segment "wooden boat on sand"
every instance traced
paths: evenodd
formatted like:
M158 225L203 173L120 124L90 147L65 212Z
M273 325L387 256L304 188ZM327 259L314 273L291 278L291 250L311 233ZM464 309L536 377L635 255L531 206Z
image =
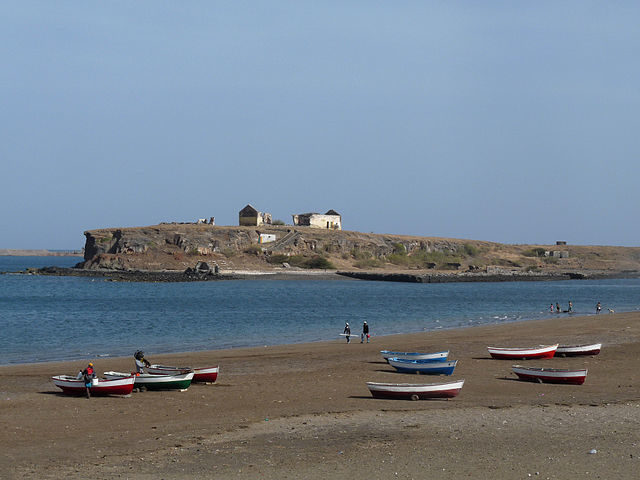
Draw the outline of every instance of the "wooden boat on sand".
M214 383L217 379L219 371L219 366L205 367L198 368L167 366L162 365L153 364L146 368L147 372L156 375L160 374L163 375L175 375L193 372L194 374L192 382L210 383Z
M157 375L145 373L139 374L135 373L133 374L110 371L103 374L108 379L117 379L133 375L135 388L143 387L149 390L186 390L190 385L195 374L191 372L175 375Z
M393 383L387 383L367 382L367 386L374 398L401 399L408 399L413 400L439 398L451 398L457 396L464 384L464 380L459 380L450 382L425 384Z
M405 360L394 358L389 358L388 360L389 364L395 368L398 372L437 375L451 375L453 372L457 364L457 360L453 361L439 362L428 361Z
M395 358L407 360L427 360L435 362L443 362L447 361L449 351L444 351L432 353L406 352L400 352L385 350L380 351L380 352L384 359L388 361L389 358Z
M526 348L516 348L494 347L487 347L490 355L496 359L509 359L513 360L518 359L536 359L551 358L553 357L558 346L558 344Z
M587 373L587 369L544 368L538 367L528 367L517 365L513 365L512 370L520 379L528 381L536 381L542 383L555 383L580 385L584 383Z
M599 354L602 346L601 342L596 344L574 345L561 345L556 349L555 356L574 356L591 355L595 355Z
M115 395L127 395L131 394L134 387L135 378L130 373L128 376L116 379L94 379L90 391L92 396ZM86 395L86 390L84 378L79 379L75 376L61 375L52 377L53 384L62 389L63 393L71 395Z

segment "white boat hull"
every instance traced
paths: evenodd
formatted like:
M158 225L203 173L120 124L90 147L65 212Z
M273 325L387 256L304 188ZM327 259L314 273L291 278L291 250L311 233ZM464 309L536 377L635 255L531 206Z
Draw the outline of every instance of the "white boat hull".
M555 345L542 346L530 348L515 348L493 347L487 347L489 353L493 358L500 359L509 359L513 360L518 359L540 359L553 357L558 346L558 344L553 344Z
M582 345L560 345L555 352L555 356L570 356L591 355L595 355L599 354L602 346L601 342L596 344Z
M411 384L405 383L397 384L387 383L367 382L367 385L373 397L380 398L413 399L411 400L434 398L451 398L457 396L464 383L463 379L458 381L430 384Z
M556 383L580 385L585 381L587 374L587 369L562 369L552 368L526 367L515 365L511 367L513 371L521 380L535 381L547 383Z
M449 353L449 351L444 351L432 353L406 352L398 352L383 350L380 353L387 362L389 358L397 358L403 360L425 360L442 361L446 361Z

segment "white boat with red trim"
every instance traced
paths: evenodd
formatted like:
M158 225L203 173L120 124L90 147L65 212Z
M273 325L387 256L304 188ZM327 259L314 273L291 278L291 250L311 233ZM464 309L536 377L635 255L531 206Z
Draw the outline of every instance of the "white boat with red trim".
M574 356L591 355L595 355L599 354L602 346L601 342L596 344L574 345L561 345L556 349L555 356Z
M380 351L380 352L384 359L388 362L389 358L397 358L403 360L427 360L437 362L443 362L447 361L449 351L444 351L432 353L408 352L400 352L385 350Z
M451 398L458 395L465 381L463 380L449 382L425 384L393 383L387 383L367 382L367 386L374 398L405 399L415 400L437 398Z
M553 345L523 348L497 347L487 347L490 355L496 359L536 359L551 358L553 357L558 346L558 344Z
M512 370L520 379L528 381L536 381L542 383L555 383L580 385L584 383L587 375L587 369L544 368L540 367L528 367L517 365L513 365Z
M152 374L176 375L185 373L194 372L194 374L192 382L209 383L214 383L217 379L219 371L219 366L194 368L190 367L181 367L152 364L146 368L147 372Z
M129 395L133 392L135 378L131 375L126 377L115 379L93 379L92 385L90 391L92 396L105 395ZM85 382L83 378L78 379L76 376L61 375L52 377L53 384L62 389L63 393L73 395L85 395L86 391Z

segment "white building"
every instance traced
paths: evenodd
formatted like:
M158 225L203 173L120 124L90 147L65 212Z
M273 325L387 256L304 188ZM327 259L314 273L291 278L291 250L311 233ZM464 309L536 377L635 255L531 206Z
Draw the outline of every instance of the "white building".
M315 228L319 228L337 230L342 230L341 215L334 210L330 210L324 214L314 213L292 214L294 226L307 226Z

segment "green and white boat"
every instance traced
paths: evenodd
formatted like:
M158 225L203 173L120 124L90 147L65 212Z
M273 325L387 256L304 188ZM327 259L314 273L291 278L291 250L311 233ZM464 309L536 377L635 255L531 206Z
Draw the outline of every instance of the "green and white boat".
M143 373L139 374L135 373L128 373L109 371L104 373L104 377L108 379L116 379L133 376L135 377L134 388L144 387L148 390L176 390L185 391L190 385L194 375L193 371L186 373L174 375L159 375Z

